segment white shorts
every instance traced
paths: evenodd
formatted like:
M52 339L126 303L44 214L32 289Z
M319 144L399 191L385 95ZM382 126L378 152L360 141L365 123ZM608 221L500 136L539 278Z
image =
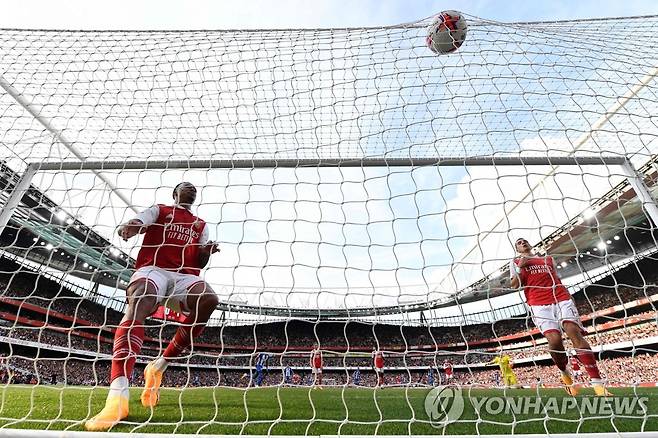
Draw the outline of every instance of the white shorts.
M384 368L382 367L374 367L375 372L378 373L382 373L384 372Z
M564 322L569 322L574 323L580 327L582 333L587 333L582 325L578 311L572 300L565 300L557 303L547 305L529 306L533 322L542 334L552 331L562 332Z
M163 305L176 312L181 313L189 313L190 310L187 305L187 295L190 288L199 283L205 282L198 276L173 272L154 266L144 266L135 271L130 280L131 284L139 279L144 279L153 286L156 290L158 304Z
M445 376L447 380L451 380L453 378L453 374L451 372L450 374L446 373Z
M318 368L314 367L312 369L312 373L315 374L322 374L322 368Z

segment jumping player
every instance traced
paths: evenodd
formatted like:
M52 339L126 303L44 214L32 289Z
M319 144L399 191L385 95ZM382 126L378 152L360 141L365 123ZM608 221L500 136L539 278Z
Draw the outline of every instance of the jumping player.
M322 352L319 347L316 343L310 355L310 365L314 376L313 383L314 386L322 390L322 383L323 363Z
M111 370L110 388L105 405L101 412L85 423L85 429L92 431L107 430L129 415L129 380L144 340L144 320L155 311L160 304L187 315L185 319L161 357L147 365L144 371L145 387L141 396L142 406L154 408L159 400L159 389L163 375L170 360L177 357L198 338L218 303L218 298L208 284L199 277L201 271L207 264L211 255L219 250L215 243L209 241L209 234L205 222L194 215L190 210L197 194L195 186L187 182L182 182L173 189L174 206L155 205L119 227L118 235L126 240L144 232L144 238L127 291L127 310L115 333Z
M605 387L598 368L596 359L589 344L583 336L586 332L583 327L576 307L569 293L558 276L553 258L549 256L536 256L532 254L530 245L526 239L520 238L515 241L515 248L518 255L510 263L511 287L516 288L523 287L525 296L533 321L548 342L550 354L555 364L561 372L561 377L567 392L572 395L576 394L577 390L573 383L573 377L567 368L568 360L563 343L563 332L570 338L577 353L578 358L589 375L596 395L601 396L607 396L611 395Z
M373 367L376 374L377 382L375 387L381 387L384 383L384 357L383 353L374 347L371 355L373 362Z

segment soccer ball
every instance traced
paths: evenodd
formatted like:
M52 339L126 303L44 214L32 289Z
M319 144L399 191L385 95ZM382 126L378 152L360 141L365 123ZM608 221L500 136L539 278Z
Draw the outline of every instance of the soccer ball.
M465 40L467 32L467 24L465 19L459 11L447 10L435 16L431 24L427 29L426 44L434 53L441 54L451 53L459 48Z

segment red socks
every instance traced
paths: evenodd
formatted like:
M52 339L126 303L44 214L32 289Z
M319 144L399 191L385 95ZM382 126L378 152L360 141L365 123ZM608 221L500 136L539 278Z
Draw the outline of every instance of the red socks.
M563 351L550 351L550 354L556 366L562 371L566 371L567 366L568 362L568 359L565 352Z
M584 367L591 379L601 379L600 373L597 364L596 358L591 350L580 350L577 354L580 361Z
M178 329L174 337L166 349L163 354L163 358L174 358L180 356L185 349L191 345L193 339L198 338L204 330L205 325L199 325L199 324L192 326L194 323L194 319L189 315Z
M136 321L132 320L122 322L116 329L114 340L110 382L119 377L124 376L130 379L135 362L141 350L144 337L144 326Z

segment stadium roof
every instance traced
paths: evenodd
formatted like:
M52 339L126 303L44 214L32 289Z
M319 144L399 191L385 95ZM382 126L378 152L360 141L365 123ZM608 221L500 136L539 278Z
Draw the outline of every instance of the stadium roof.
M109 241L63 210L41 191L34 186L30 186L7 226L0 237L0 249L19 257L23 257L30 261L62 271L74 276L112 287L125 287L132 273L133 259L129 256L111 245ZM0 161L0 200L4 205L20 176Z
M590 272L602 267L610 267L616 262L658 251L658 231L644 210L633 189L626 179L595 202L579 216L573 218L542 241L535 244L535 252L553 256L562 278L576 277L585 272ZM449 299L442 305L449 305L457 300L462 303L503 295L510 292L505 286L509 275L508 264L502 266L500 271L478 281L462 291L454 298ZM658 174L656 170L656 156L639 170L640 175L645 175L645 183L654 199L658 199Z

